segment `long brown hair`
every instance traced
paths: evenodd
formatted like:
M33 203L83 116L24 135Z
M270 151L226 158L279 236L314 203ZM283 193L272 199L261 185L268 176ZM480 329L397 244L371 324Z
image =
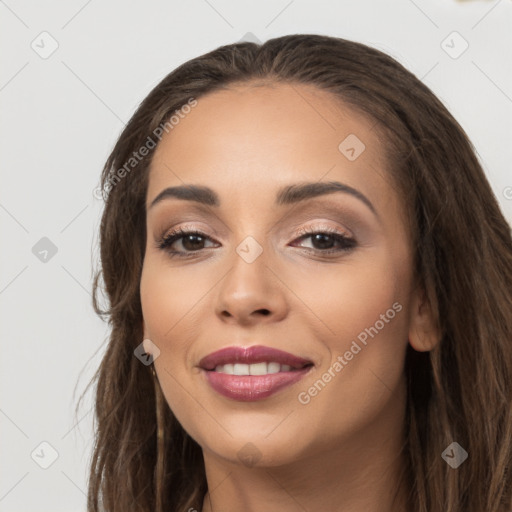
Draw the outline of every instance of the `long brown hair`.
M368 116L384 139L389 170L407 210L413 240L416 276L439 320L441 342L430 352L418 353L409 346L406 362L407 394L404 480L409 491L410 510L418 512L499 512L512 508L512 242L510 228L503 216L465 132L436 97L420 80L389 56L363 44L321 35L290 35L269 40L261 45L245 42L224 46L183 64L164 78L146 97L125 127L104 167L101 181L105 202L100 231L101 270L95 273L93 304L97 313L109 319L111 334L104 358L91 383L96 382L95 411L96 436L89 477L88 512L151 512L200 510L207 489L202 452L174 417L150 368L133 356L143 337L139 286L146 242L145 199L152 151L132 168L125 164L186 102L230 85L261 81L314 85ZM470 454L456 470L446 463L441 454L455 440ZM101 307L99 293L106 293L107 307Z

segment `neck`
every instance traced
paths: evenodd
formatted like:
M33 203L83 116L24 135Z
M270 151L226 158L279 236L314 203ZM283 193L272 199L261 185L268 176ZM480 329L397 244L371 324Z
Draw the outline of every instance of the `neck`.
M329 447L317 451L312 455L283 466L247 467L224 460L209 452L204 452L205 466L209 491L204 498L202 512L233 512L243 510L254 512L296 512L300 510L324 510L346 512L405 512L407 508L405 484L399 480L404 466L404 430L404 401L395 397L390 397L390 410L345 442L340 443L337 449Z

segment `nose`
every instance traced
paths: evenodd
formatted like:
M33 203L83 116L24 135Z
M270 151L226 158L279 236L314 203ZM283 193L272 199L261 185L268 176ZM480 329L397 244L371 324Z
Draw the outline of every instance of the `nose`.
M224 322L246 325L263 322L267 323L279 321L286 317L288 306L286 295L286 287L280 279L276 271L267 266L265 257L262 253L255 261L248 263L236 254L234 258L233 265L221 282L218 294L216 312L220 319Z

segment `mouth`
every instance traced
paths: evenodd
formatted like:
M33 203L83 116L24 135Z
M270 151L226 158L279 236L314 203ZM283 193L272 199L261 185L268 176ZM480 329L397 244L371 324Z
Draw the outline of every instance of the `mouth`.
M312 361L283 351L263 346L252 346L247 348L241 347L228 347L213 353L205 357L200 361L199 365L206 380L215 391L227 398L240 401L254 401L268 397L280 390L293 384L304 377L315 366Z

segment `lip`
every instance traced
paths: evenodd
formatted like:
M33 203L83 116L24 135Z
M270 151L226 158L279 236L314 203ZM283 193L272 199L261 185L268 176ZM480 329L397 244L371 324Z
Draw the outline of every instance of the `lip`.
M237 346L227 347L212 353L201 359L198 365L206 371L214 370L216 366L220 365L237 363L252 364L269 361L277 362L283 365L290 365L292 368L299 369L309 364L313 364L312 361L299 357L287 352L269 347L258 345L247 347L241 347Z
M223 396L234 400L247 402L260 400L268 397L287 387L292 385L302 379L314 367L313 362L283 351L263 346L252 346L247 348L241 347L228 347L215 352L201 359L199 365L206 380L213 389ZM292 367L292 371L263 375L246 375L240 376L222 373L213 371L217 365L240 363L245 364L251 364L270 361L277 362L283 365L288 365Z

